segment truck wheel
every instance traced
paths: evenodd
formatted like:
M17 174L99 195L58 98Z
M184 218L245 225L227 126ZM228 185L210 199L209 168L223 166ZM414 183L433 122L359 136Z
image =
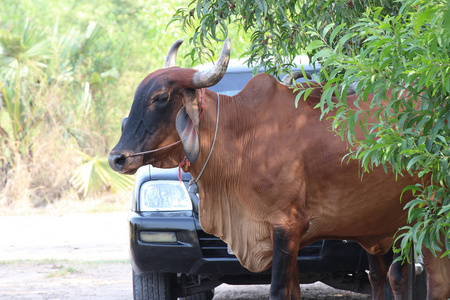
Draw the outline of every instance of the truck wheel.
M183 300L212 300L214 296L214 291L212 290L210 291L208 291L192 295L180 298L178 299Z
M133 292L134 300L176 300L176 298L173 294L173 283L174 275L170 274L160 273L155 273L148 276L140 276L136 274L134 270L132 271L133 283Z

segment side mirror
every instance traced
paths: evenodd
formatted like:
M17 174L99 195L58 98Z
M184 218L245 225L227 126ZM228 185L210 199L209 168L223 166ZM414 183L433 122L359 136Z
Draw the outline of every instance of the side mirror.
M124 117L121 124L121 130L123 133L123 131L128 119L128 117Z

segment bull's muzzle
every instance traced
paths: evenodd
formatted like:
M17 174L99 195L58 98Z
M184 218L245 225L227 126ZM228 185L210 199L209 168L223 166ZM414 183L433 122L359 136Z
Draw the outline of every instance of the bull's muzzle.
M118 172L122 172L126 163L126 161L128 156L124 154L111 152L108 157L108 161L110 166L113 170Z
M130 174L128 175L134 174L137 170L143 163L143 159L142 155L137 155L139 156L134 155L133 156L134 152L126 150L119 150L113 149L110 153L108 157L108 161L110 166L113 170L123 174Z

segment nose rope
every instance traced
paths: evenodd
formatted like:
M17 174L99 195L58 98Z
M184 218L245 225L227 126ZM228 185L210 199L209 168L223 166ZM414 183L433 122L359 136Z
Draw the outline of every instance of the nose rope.
M182 140L178 140L178 141L163 147L152 150L136 153L128 156L128 157L132 157L142 155L159 151L172 147L182 142L180 141Z

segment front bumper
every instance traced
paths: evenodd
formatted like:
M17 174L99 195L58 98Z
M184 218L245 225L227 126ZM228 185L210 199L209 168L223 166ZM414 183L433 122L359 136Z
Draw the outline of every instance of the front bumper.
M132 267L137 274L144 276L151 273L179 273L197 275L256 275L240 265L238 259L233 255L229 254L225 243L219 239L203 232L198 220L190 210L180 212L131 212L129 216L130 244L130 255ZM366 268L367 262L365 253L359 245L353 242L339 241L321 241L300 250L298 258L300 275L325 274L340 272L349 274ZM150 243L144 242L139 238L142 231L163 232L175 232L178 241L174 243ZM261 275L270 275L270 269L260 274Z
M201 229L199 224L194 219L192 212L131 212L129 216L130 244L130 257L132 266L137 274L142 275L153 273L179 273L199 275L216 274L249 274L250 272L241 266L237 258L233 256L216 258L204 258L197 233ZM175 232L178 241L174 243L150 243L144 242L139 238L142 231L154 231Z

